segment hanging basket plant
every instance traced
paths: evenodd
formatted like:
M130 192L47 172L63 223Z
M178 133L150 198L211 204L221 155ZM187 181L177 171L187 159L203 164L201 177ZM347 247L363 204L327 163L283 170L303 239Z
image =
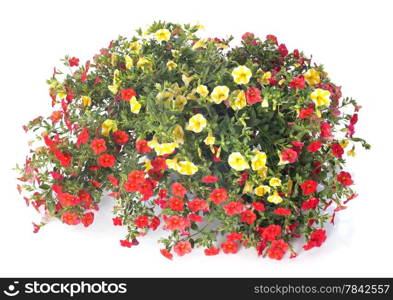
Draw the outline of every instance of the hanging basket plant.
M23 128L34 136L31 150L23 167L16 167L20 173L18 189L25 194L24 199L44 215L43 222L34 225L35 233L54 216L66 224L90 226L103 195L115 198L113 225L126 226L128 233L119 243L125 247L136 246L144 235L159 228L163 230L161 253L168 258L189 253L196 247L202 247L206 255L237 253L241 247L255 248L258 255L280 260L287 252L292 258L297 255L292 242L305 236L304 250L320 247L326 240L325 222L334 222L335 213L346 208L346 202L356 197L351 176L343 167L348 156L354 156L356 143L368 149L368 143L354 135L360 107L352 98L343 98L339 87L330 80L322 65L313 62L297 49L291 52L271 34L262 40L251 33L243 34L240 46L230 46L231 39L201 38L196 35L201 26L156 22L145 31L137 29L137 35L130 38L121 37L112 41L89 61L81 65L78 58L66 56L63 61L68 73L56 69L48 82L53 112L49 117L37 117Z

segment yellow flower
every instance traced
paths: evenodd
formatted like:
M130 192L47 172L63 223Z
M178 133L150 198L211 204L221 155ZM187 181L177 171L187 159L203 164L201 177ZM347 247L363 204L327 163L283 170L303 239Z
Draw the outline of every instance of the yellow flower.
M319 88L315 90L314 91L310 96L313 101L317 107L324 105L329 105L330 103L330 92L326 90L320 89Z
M257 172L260 177L262 180L266 178L268 168L265 166L266 167L261 167L263 168L257 171Z
M206 126L207 125L207 121L206 120L202 114L197 114L195 115L189 119L189 121L186 127L186 129L192 131L196 133L200 133Z
M203 38L194 43L194 46L193 44L192 49L195 49L193 50L200 48L206 48L206 44L208 40L205 38Z
M137 100L135 96L133 96L130 101L130 108L132 113L137 114L140 112L141 106L141 105Z
M176 171L179 169L179 166L176 158L172 159L166 159L166 164L168 168Z
M188 77L187 76L183 74L182 76L182 80L186 87L188 87L189 83L193 80L193 77L192 76Z
M234 152L229 155L228 160L229 165L234 169L238 171L242 171L249 168L249 165L245 158L238 152Z
M141 43L140 45L139 42L135 41L135 42L130 43L129 49L134 52L137 53L139 52L142 47Z
M342 140L340 143L340 145L343 147L341 148L346 148L348 146L349 142L349 140Z
M278 178L274 177L270 179L269 184L270 186L275 187L281 186L281 180Z
M117 122L114 120L108 119L102 123L102 135L105 136L109 136L109 133L112 132L117 131Z
M259 83L264 85L268 85L270 83L270 79L272 75L273 74L269 71L270 72L265 72L258 80Z
M177 164L178 169L177 170L180 174L185 175L192 175L198 171L198 167L193 164L192 162L188 161L181 161Z
M251 160L252 169L256 171L261 170L265 167L266 163L267 156L265 152L262 152L258 150L254 156Z
M196 90L199 95L203 97L207 97L209 93L209 91L207 87L208 86L203 85L199 85Z
M143 159L145 172L148 172L152 167L151 161L147 158L146 157Z
M226 86L216 86L213 90L211 94L211 98L214 103L219 104L223 101L227 99L229 94L229 88Z
M255 195L260 196L262 196L266 194L266 193L270 193L270 187L265 185L261 185L257 187L256 187L254 191Z
M148 141L148 146L153 149L155 149L155 146L156 148L159 144L155 138L151 139L153 140Z
M174 131L173 129L173 134L175 138L175 141L179 144L183 144L184 142L184 133L183 129L180 125L176 125Z
M170 38L170 31L167 29L159 29L159 30L154 33L156 34L154 34L158 42L160 42L164 40L164 41L168 41Z
M178 95L176 98L176 100L174 102L175 108L180 111L182 111L184 107L187 103L187 99L186 97L182 95Z
M249 81L252 75L252 73L251 71L248 67L244 66L238 66L232 71L232 75L235 83L240 84L247 84Z
M114 72L113 79L113 85L118 85L120 81L120 72L117 68Z
M215 137L213 136L211 131L209 131L208 136L204 139L204 143L209 146L209 145L213 145L215 142Z
M115 84L116 85L108 85L108 89L114 94L116 94L118 92L118 88L119 86Z
M356 155L355 149L354 146L351 150L347 151L347 155L353 157L357 156Z
M236 91L237 95L235 99L231 102L231 108L234 110L239 110L243 108L247 105L245 93L244 91Z
M172 70L176 68L177 66L177 65L174 61L170 60L169 60L166 65L169 70Z
M281 203L283 200L278 194L276 190L273 194L274 195L269 196L267 199L267 201L272 203L277 204Z
M193 89L191 92L186 95L187 100L196 100L199 98L195 95L196 93L196 89Z
M156 101L158 102L162 102L161 101L165 104L169 104L170 102L174 100L174 94L168 91L162 91L164 92L159 92L156 97Z
M179 145L176 143L163 143L161 144L156 144L153 148L157 154L159 156L172 153L176 148ZM149 147L152 147L150 144L149 145Z
M133 66L133 59L131 57L127 55L125 58L126 67L127 69L131 69Z
M318 72L314 69L310 69L305 73L304 77L306 81L309 85L314 85L320 83L320 76L319 72Z
M87 96L81 96L83 106L86 107L91 106L92 102L91 97Z
M113 53L111 56L111 64L112 66L116 66L118 61L118 55L117 55Z
M144 67L148 68L152 68L152 62L149 60L143 57L139 58L137 63L137 67L144 69L146 68Z
M171 53L173 58L177 58L179 55L179 50L173 50L175 49L171 50Z
M57 97L60 99L62 99L66 97L67 95L65 91L61 91L57 92Z

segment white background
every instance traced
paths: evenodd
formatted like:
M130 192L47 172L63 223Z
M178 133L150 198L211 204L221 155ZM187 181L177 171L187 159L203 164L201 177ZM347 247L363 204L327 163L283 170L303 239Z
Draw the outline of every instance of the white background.
M393 242L392 119L392 61L393 47L391 30L393 26L390 1L232 1L115 1L0 1L0 125L1 141L0 156L1 180L0 209L0 276L256 276L263 277L286 276L393 276L392 252ZM313 55L316 61L324 64L334 82L343 86L343 93L357 99L363 107L357 129L358 135L364 137L374 146L371 151L359 151L357 157L349 161L348 168L352 173L360 196L351 202L348 209L337 214L336 226L329 228L329 236L323 247L300 253L298 258L279 261L258 258L254 250L243 250L236 255L204 256L201 249L187 256L170 261L162 257L156 242L160 234L155 233L140 240L140 245L131 249L119 247L119 239L123 238L123 229L111 225L112 200L104 201L93 225L89 228L65 226L55 221L43 228L39 234L32 234L32 222L41 220L32 208L27 208L16 190L15 174L10 170L17 162L22 163L27 151L27 138L20 126L38 115L49 115L50 101L45 80L50 77L54 66L60 66L59 59L66 54L79 57L83 63L120 34L132 35L135 28L160 19L175 22L193 23L199 21L207 28L202 35L224 37L234 34L239 40L242 33L250 31L261 37L271 33L277 35L280 42L285 42L290 51L297 48Z

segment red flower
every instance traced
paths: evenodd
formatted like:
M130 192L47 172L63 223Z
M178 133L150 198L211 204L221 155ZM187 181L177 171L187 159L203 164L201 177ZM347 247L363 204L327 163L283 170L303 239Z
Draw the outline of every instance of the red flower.
M68 62L70 67L77 66L79 65L79 59L75 57L73 57L69 59Z
M207 202L198 198L194 198L194 199L188 202L188 207L192 212L196 212L201 210L206 211L208 209L207 204Z
M299 119L304 119L309 117L313 114L314 110L313 108L305 108L307 109L303 109L299 111Z
M109 154L104 154L98 158L98 162L100 166L105 167L113 167L115 164L115 157L113 155Z
M171 185L171 188L173 195L183 198L187 191L183 186L183 185L177 182L176 182Z
M241 242L243 238L244 234L242 233L233 232L226 236L226 237L228 241L239 241Z
M302 148L304 145L304 143L302 142L296 141L292 141L291 143L294 147L298 148Z
M123 247L131 248L132 244L133 243L127 240L120 240L120 245Z
M288 51L286 45L284 44L280 44L278 48L278 50L280 53L282 57L284 57L288 55Z
M280 234L281 236L281 226L272 224L263 229L261 236L264 240L268 241L272 241L276 239Z
M86 227L90 226L93 223L94 219L94 214L93 212L89 212L85 214L84 215L81 219L82 224Z
M86 144L88 142L89 136L89 130L86 126L85 128L83 128L78 137L77 142L77 148L79 148L81 144Z
M294 163L297 159L297 152L292 149L289 149L282 151L281 155L282 155L281 159L284 161L289 161L287 162Z
M145 153L149 153L151 150L152 149L148 146L148 142L145 140L137 140L135 144L137 152L142 154Z
M92 199L90 194L84 190L80 190L78 194L79 200L80 198L80 203L84 204L83 205L83 207L88 208L90 207L92 203Z
M210 195L210 199L216 204L218 205L221 203L226 201L228 196L225 188L222 188L218 189L214 189Z
M293 78L293 80L289 83L289 87L297 89L304 89L305 87L305 80L303 75L300 75L300 76Z
M337 181L338 181L344 186L349 186L353 184L353 181L351 177L350 173L342 171L337 176Z
M160 219L157 217L153 217L149 225L149 229L150 227L153 231L157 229L160 224Z
M128 192L137 192L139 189L140 185L141 184L134 181L128 180L124 183L124 189Z
M278 45L277 37L274 35L269 34L269 35L266 36L266 39L271 41L275 44Z
M326 239L326 231L322 229L318 229L311 233L310 238L306 245L303 246L304 251L305 250L309 250L315 247L320 247Z
M183 230L190 225L187 219L178 216L174 216L168 217L164 216L164 221L166 225L166 228L173 231L174 230L178 230L182 231Z
M320 130L321 134L320 132L321 137L330 137L331 135L331 128L332 128L330 124L326 122L322 122L320 126Z
M139 216L134 222L138 229L139 228L144 228L149 226L149 217L147 216Z
M241 38L243 39L241 40L248 42L246 41L250 41L253 40L255 36L254 35L253 33L247 32L243 34Z
M218 179L219 178L214 176L208 175L210 176L206 176L201 179L204 183L208 184L209 183L213 183L217 181Z
M54 153L56 157L59 161L62 166L65 167L69 167L71 162L72 158L70 154L64 153L56 149L54 152Z
M197 222L201 222L203 221L203 217L195 214L190 214L188 217L190 221Z
M73 212L64 212L61 217L62 218L62 222L69 225L76 225L80 223L80 220L78 216Z
M67 193L60 193L59 195L58 193L58 198L61 205L67 207L71 207L76 205L80 203L80 198L77 197L71 194Z
M61 111L54 111L49 118L50 118L53 123L57 123L62 118L63 112Z
M316 182L312 180L308 180L302 184L301 187L302 190L305 195L307 195L315 192L317 188L317 182Z
M252 204L255 210L258 211L265 211L265 207L263 203L261 202L252 202Z
M239 186L243 186L246 182L248 179L248 173L249 172L245 171L241 174L239 181L238 182Z
M287 216L291 215L291 211L290 209L280 208L282 207L276 209L275 208L274 213L281 216Z
M160 252L163 256L171 260L172 260L173 256L169 251L165 249L161 249Z
M213 246L212 247L205 249L204 252L206 256L213 256L218 254L220 250L220 249Z
M192 250L190 242L186 241L179 241L174 247L174 252L178 254L176 255L183 256L191 252Z
M259 89L255 87L251 87L246 91L246 95L247 103L251 105L252 104L263 101L262 100L262 98L260 89Z
M174 197L170 199L169 198L168 203L169 207L174 211L183 211L184 209L184 202L182 200L175 197Z
M91 147L95 153L96 154L98 155L106 151L107 150L106 143L104 139L93 139L91 143Z
M122 144L124 144L123 145L127 143L129 139L129 137L126 132L122 131L117 131L113 133L113 136L115 143Z
M117 187L119 184L117 178L111 175L107 175L107 177L111 184L115 187Z
M254 223L256 219L256 214L250 210L247 210L243 212L242 211L240 221L243 222L244 222L250 225Z
M281 260L285 254L288 249L288 244L281 239L279 240L277 240L273 241L270 247L267 251L268 256L272 259Z
M319 202L319 199L317 197L313 197L309 199L303 203L301 208L304 210L315 209L317 206Z
M155 159L151 160L151 164L154 170L157 171L163 170L167 168L166 161L166 159L162 157L156 157Z
M115 226L120 226L124 225L122 223L122 219L118 217L114 217L116 218L112 218L113 224Z
M236 214L240 214L243 210L244 206L241 202L236 201L232 201L227 204L223 206L223 208L228 216L231 216Z
M140 184L145 181L145 173L142 171L136 170L134 170L128 174L128 181L138 184Z
M336 143L334 145L333 143L331 147L333 155L336 156L336 157L341 159L343 154L344 154L344 150L340 144Z
M312 151L310 152L315 152L319 150L321 148L322 144L322 142L320 141L314 141L316 142L312 142L307 148L307 150Z
M238 244L232 241L226 241L221 244L221 248L222 248L224 253L227 254L236 254L238 250Z
M126 101L130 101L133 96L136 96L136 91L135 93L134 89L125 89L121 91L121 96L122 100Z

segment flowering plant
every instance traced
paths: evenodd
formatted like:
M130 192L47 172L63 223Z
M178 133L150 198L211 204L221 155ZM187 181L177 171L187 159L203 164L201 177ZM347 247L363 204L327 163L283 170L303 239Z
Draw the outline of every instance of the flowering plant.
M340 88L331 82L322 65L317 65L298 50L291 52L272 35L260 40L251 33L243 34L241 46L229 47L231 39L199 38L196 34L200 26L156 22L145 31L137 29L137 35L129 39L122 37L112 41L88 62L81 66L78 58L66 56L63 61L70 73L63 73L56 69L48 82L54 112L48 117L37 117L23 128L34 133L38 147L34 145L23 167L16 167L20 174L18 189L27 193L25 201L46 215L42 223L33 225L36 233L51 217L56 217L66 224L90 226L103 194L108 194L115 199L113 224L128 228L128 234L119 243L126 248L138 244L138 239L149 231L160 227L169 234L161 239L163 256L172 258L173 252L182 257L196 247L203 247L206 255L237 253L240 246L256 248L258 254L280 260L288 251L293 258L297 255L291 241L305 235L305 250L321 246L327 237L323 226L329 219L333 224L335 213L346 208L345 204L357 196L352 189L353 182L350 173L342 170L347 156L354 156L356 142L369 149L368 143L354 135L360 107L352 98L342 98Z

